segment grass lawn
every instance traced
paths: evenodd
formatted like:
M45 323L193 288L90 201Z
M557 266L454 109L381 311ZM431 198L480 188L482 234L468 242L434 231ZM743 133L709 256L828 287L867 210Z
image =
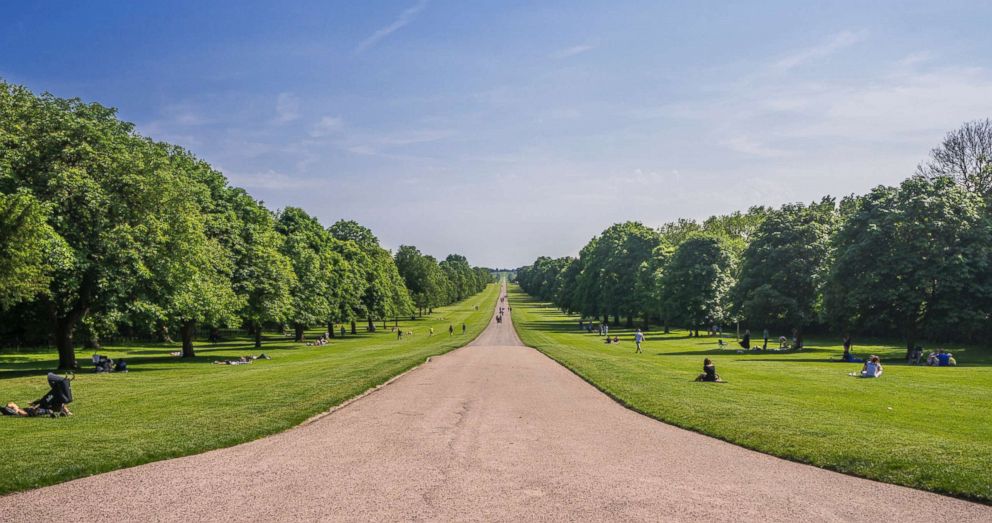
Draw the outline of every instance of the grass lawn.
M273 358L239 366L213 365L211 361L258 353L247 337L217 344L199 343L196 361L184 361L167 354L180 349L178 345L108 346L99 353L128 359L129 374L94 374L89 371L79 373L72 386L75 400L70 406L75 415L65 419L0 417L0 436L4 457L0 462L0 494L61 482L87 475L238 444L290 428L423 362L426 358L464 345L484 330L491 317L499 286L494 284L481 293L453 306L436 309L430 318L399 322L403 330L415 332L399 341L389 328L373 333L333 339L329 345L311 348L277 335L264 340L261 350ZM36 353L0 354L0 401L26 404L48 391L44 372L57 366L57 353L48 350ZM90 352L79 351L80 364L89 363ZM447 330L454 323L457 335L449 336ZM467 323L467 334L461 335L461 322ZM437 331L434 337L427 336L430 326Z
M610 335L618 334L622 343L607 346L599 336L578 331L578 317L564 314L512 287L510 293L515 327L523 341L551 357L625 405L654 418L773 455L855 475L992 503L992 349L949 346L960 365L945 368L906 366L902 361L905 352L898 343L853 341L856 356L876 354L883 358L884 374L880 379L857 379L846 374L860 370L860 365L828 361L843 354L840 339L807 339L808 348L798 353L742 353L718 349L716 337L689 338L686 331L648 332L643 354L634 354L632 330L610 328ZM713 359L725 384L695 383L705 356ZM737 347L731 333L728 346Z

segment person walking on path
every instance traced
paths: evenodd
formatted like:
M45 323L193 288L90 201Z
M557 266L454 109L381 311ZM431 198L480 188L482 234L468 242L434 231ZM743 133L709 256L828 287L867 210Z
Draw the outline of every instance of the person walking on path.
M453 335L454 333L454 329L452 324L449 324L449 336Z
M640 329L637 329L634 336L636 347L636 353L642 353L641 344L644 340L644 336Z

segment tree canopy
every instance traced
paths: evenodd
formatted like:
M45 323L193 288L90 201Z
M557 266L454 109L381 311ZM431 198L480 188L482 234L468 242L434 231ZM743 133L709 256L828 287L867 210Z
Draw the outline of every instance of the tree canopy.
M368 322L412 313L415 308L407 287L429 294L427 308L473 295L491 281L488 271L471 268L463 256L448 256L448 272L432 259L427 270L401 275L391 253L380 245L373 232L353 221L342 220L327 228L300 208L289 207L274 213L189 151L139 135L131 124L118 119L115 110L93 103L34 94L22 87L0 81L0 326L0 344L56 344L60 368L75 368L75 345L81 331L87 343L97 347L101 336L169 339L174 331L181 334L183 356L194 356L193 339L199 327L210 329L212 338L221 327L247 327L260 345L262 329L293 327L299 340L306 327L367 318Z

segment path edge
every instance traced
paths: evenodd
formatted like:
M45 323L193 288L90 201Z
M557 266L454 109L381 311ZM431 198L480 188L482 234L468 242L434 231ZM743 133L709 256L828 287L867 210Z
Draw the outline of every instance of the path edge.
M471 346L488 330L495 316L495 306L485 327L478 332L474 337L464 344L435 355L429 356L421 363L417 364L382 383L365 390L365 391L342 402L325 411L316 414L306 419L297 425L289 428L284 431L273 434L274 435L306 427L347 407L354 403L375 393L431 362L433 358L444 356ZM496 296L497 304L505 291L504 289Z

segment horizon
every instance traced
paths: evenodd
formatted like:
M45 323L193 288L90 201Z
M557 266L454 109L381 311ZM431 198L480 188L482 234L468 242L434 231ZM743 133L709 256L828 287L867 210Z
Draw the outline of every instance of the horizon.
M843 2L809 7L780 2L756 6L665 6L633 2L608 7L557 2L534 7L522 2L466 5L440 1L414 0L367 5L310 3L286 7L248 1L235 10L189 2L166 5L16 5L0 23L0 78L40 91L112 106L144 136L184 146L272 209L299 206L327 225L350 218L372 229L387 248L412 245L439 259L456 252L478 266L513 269L530 263L537 257L575 255L588 240L613 223L631 220L653 227L682 217L699 220L750 208L860 193L904 180L948 132L964 122L992 116L992 37L981 25L992 16L992 5L972 1L937 6L917 1L895 7Z

